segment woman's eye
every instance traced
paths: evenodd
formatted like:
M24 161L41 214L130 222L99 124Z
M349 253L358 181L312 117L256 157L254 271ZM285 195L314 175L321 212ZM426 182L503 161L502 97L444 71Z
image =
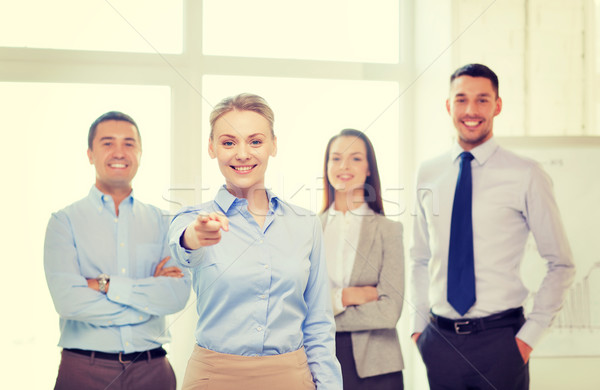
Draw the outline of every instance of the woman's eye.
M221 144L224 146L233 146L233 142L231 141L225 141Z
M252 140L250 143L250 144L255 146L258 145L262 144L262 141L260 140Z

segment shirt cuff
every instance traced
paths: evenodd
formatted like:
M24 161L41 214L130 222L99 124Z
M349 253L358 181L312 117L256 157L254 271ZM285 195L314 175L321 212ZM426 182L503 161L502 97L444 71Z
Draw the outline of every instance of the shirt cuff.
M517 334L516 337L520 339L533 348L538 344L547 328L546 328L531 320L527 320L521 328Z
M332 305L334 316L339 314L345 311L346 307L343 305L342 300L342 288L335 288L331 290L332 301Z
M415 333L422 333L430 322L429 317L429 313L427 312L420 312L415 310L412 314L412 328L411 335Z
M109 288L107 292L107 298L111 301L121 304L127 305L127 303L131 301L131 297L133 292L133 287L134 281L132 279L120 276L110 276Z
M171 254L178 264L185 267L194 267L199 264L202 259L206 249L202 247L198 249L194 250L189 250L181 246L180 242L181 238L185 231L187 227L187 225L179 229L178 229L171 234L169 241L169 246Z

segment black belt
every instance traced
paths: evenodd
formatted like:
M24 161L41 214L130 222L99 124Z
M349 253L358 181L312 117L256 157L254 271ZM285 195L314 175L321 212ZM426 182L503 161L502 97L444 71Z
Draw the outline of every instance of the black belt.
M123 354L125 353L110 353L77 349L70 349L64 348L65 351L67 351L82 355L89 356L93 354L95 358L118 361L121 363L125 363L141 361L162 357L166 356L166 351L161 347L152 350Z
M430 317L432 323L435 323L439 328L463 335L474 333L490 329L514 326L520 324L521 320L523 317L523 307L511 309L490 316L479 318L451 319L439 316L432 313Z

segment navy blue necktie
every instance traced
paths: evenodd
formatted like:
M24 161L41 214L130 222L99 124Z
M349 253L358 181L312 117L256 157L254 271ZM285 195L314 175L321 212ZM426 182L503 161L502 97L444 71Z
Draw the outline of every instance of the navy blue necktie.
M448 301L461 316L465 314L476 301L475 288L472 211L472 187L471 160L475 157L467 151L460 154L461 159L452 212L448 264L448 274L447 297Z

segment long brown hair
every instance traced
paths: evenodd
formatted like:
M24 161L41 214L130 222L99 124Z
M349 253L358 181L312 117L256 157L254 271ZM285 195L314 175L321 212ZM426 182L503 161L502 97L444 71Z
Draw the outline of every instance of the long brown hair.
M373 146L368 137L361 131L353 129L344 129L338 134L332 137L329 141L326 148L324 162L323 175L324 195L322 212L326 211L334 201L335 197L335 190L328 179L327 168L329 158L330 148L332 144L337 138L346 136L351 137L356 137L362 140L365 144L367 153L366 157L370 174L367 178L363 187L364 197L367 204L375 213L384 215L384 211L381 193L381 187L376 158Z

